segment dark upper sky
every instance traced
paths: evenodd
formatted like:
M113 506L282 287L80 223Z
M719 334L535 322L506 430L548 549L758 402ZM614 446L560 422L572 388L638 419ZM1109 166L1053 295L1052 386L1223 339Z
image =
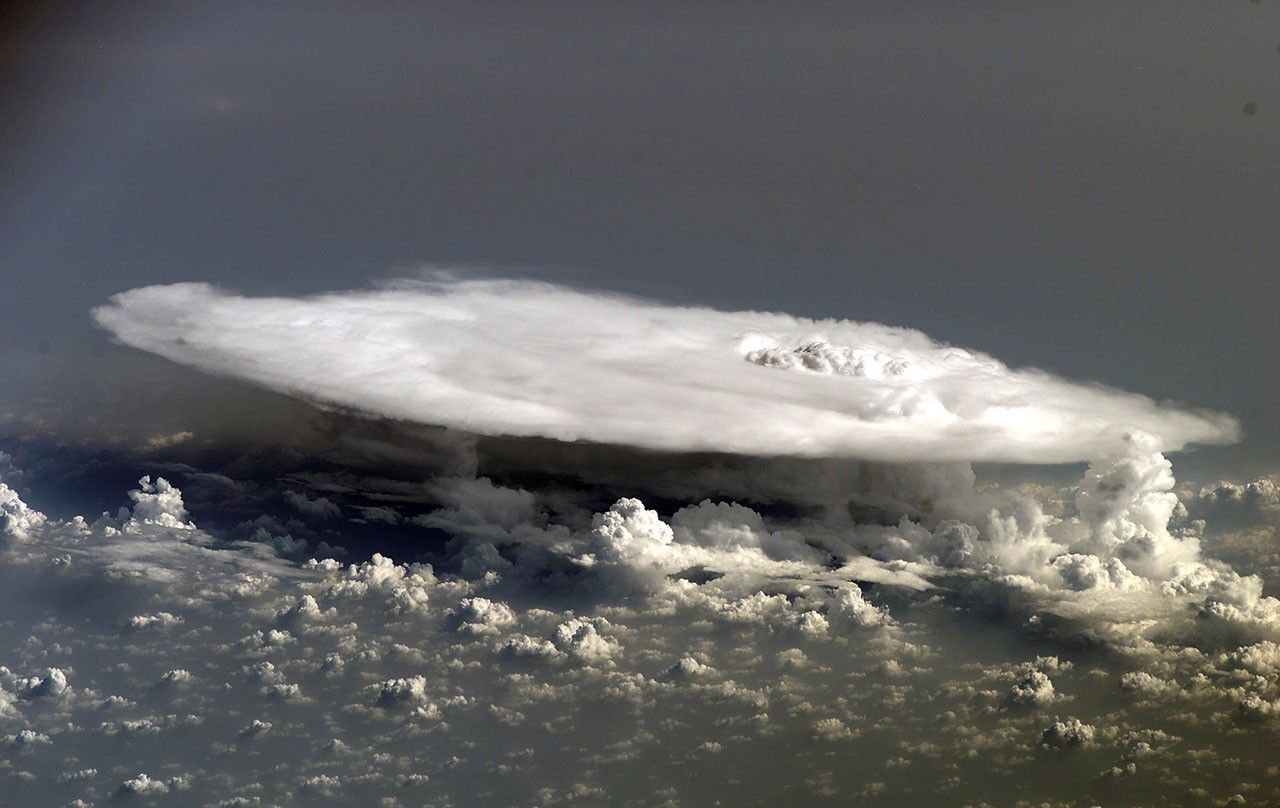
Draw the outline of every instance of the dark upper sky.
M1007 360L1235 413L1247 432L1241 447L1202 452L1198 462L1226 473L1277 466L1280 286L1280 3L1144 3L890 3L721 5L608 3L326 4L87 4L80 11L29 9L7 21L0 90L0 408L56 375L63 401L90 408L98 380L142 372L161 387L167 376L92 331L86 312L113 292L158 281L211 280L249 293L347 288L421 264L474 265L722 307L773 309L907 325Z

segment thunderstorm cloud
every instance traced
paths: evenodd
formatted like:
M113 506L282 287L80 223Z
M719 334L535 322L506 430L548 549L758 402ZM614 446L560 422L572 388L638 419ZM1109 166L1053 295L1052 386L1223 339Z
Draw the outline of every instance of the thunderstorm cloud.
M1233 419L1024 369L885 325L683 307L529 282L439 278L295 299L240 297L200 283L149 287L117 294L93 316L122 343L286 395L303 417L291 429L247 442L189 427L122 448L50 447L33 436L0 453L0 584L11 610L0 628L0 767L16 804L532 804L1003 804L1017 800L1127 804L1194 793L1276 795L1267 740L1280 724L1280 560L1274 555L1279 507L1275 480L1177 482L1168 453L1236 438ZM112 465L147 468L116 512L66 518L32 506L53 470ZM1034 478L1025 464L1079 463L1055 483ZM980 461L1015 461L1005 479L990 478Z
M226 375L334 406L407 421L446 426L478 434L552 438L676 451L712 451L756 455L839 456L888 461L1003 461L1047 463L1087 460L1112 454L1132 432L1154 435L1164 450L1234 441L1238 426L1229 416L1160 405L1145 397L1008 366L989 356L940 343L917 331L874 324L669 305L533 282L439 280L305 298L249 298L197 283L147 287L117 294L93 316L121 342L209 372Z

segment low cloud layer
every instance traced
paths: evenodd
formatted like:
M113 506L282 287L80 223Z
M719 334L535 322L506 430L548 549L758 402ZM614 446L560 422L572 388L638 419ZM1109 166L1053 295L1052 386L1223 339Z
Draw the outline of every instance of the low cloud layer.
M154 286L123 292L93 314L121 342L191 366L334 406L401 420L451 427L478 434L538 437L678 451L712 451L754 455L841 456L893 462L942 461L1069 462L1111 456L1134 432L1154 436L1162 451L1235 440L1238 425L1228 416L1157 404L1144 396L1063 380L1037 370L1013 370L991 357L936 342L920 332L876 324L675 306L530 282L440 280L299 299L240 297L200 283Z
M0 775L13 805L141 804L223 806L314 804L451 805L682 805L802 802L806 804L1269 804L1279 796L1270 741L1280 724L1280 612L1252 580L1194 555L1200 544L1146 518L1169 504L1167 464L1155 456L1096 468L1063 494L1078 512L1060 522L1014 496L978 526L951 519L876 527L827 518L775 520L737 503L700 502L663 516L632 497L621 499L578 526L562 525L547 512L548 495L468 477L432 481L440 506L411 519L456 536L437 567L376 556L353 563L291 560L265 542L213 536L193 521L182 491L163 478L143 477L116 514L60 520L38 512L8 483L0 483L0 585L7 619L0 621ZM1051 547L1074 538L1081 549L1182 542L1186 553L1155 581L1101 557ZM338 494L325 507L295 491L288 501L308 517L326 524L352 510ZM1272 490L1270 480L1227 486L1191 502L1196 508ZM0 463L15 485L25 477L12 463Z

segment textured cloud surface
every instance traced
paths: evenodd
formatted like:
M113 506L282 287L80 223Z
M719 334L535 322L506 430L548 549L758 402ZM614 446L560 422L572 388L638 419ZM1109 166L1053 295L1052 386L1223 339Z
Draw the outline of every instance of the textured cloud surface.
M93 315L121 341L181 363L329 404L402 420L447 426L481 434L579 440L675 451L714 451L761 455L851 456L874 460L1066 462L1109 456L1135 431L1156 437L1162 450L1234 440L1237 426L1230 417L1161 406L1140 395L1065 381L1035 370L1013 370L988 356L941 344L914 330L836 320L817 321L777 314L678 307L530 282L441 280L300 299L239 297L200 283L147 287L116 295Z
M1275 602L1261 603L1252 584L1220 567L1185 561L1161 587L1124 572L1124 565L1062 555L1066 587L1031 561L1047 542L947 521L931 532L907 521L874 534L802 520L783 527L740 505L697 503L665 517L626 497L572 529L537 518L540 496L475 480L455 480L434 519L468 541L460 571L377 556L355 563L287 560L261 542L219 539L192 521L182 492L164 479L143 478L117 516L60 521L31 508L16 490L0 482L0 774L5 805L552 805L863 804L886 805L1212 805L1276 803L1274 736L1280 724L1280 659ZM1140 536L1155 493L1126 462L1090 472L1075 498L1119 487L1114 507L1079 506L1097 543ZM844 572L876 565L851 545L923 559L898 563L899 583L853 583ZM946 578L949 590L914 587L907 567ZM724 572L696 580L668 573L689 562ZM988 604L1011 620L979 619ZM339 504L314 515L327 522Z

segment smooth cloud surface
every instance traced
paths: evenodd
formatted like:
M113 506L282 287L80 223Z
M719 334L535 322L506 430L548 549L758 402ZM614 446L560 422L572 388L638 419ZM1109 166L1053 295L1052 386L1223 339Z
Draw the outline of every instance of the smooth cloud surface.
M473 433L579 440L673 451L717 451L757 455L848 456L887 461L1001 461L1055 463L1111 456L1134 431L1157 436L1162 450L1235 440L1238 426L1229 416L1164 407L1143 396L1066 381L1036 370L1013 370L991 357L938 343L920 332L869 323L674 306L532 282L438 280L300 299L239 297L200 283L153 286L117 294L93 316L121 342L206 371L248 380L272 389L388 417L462 429Z

